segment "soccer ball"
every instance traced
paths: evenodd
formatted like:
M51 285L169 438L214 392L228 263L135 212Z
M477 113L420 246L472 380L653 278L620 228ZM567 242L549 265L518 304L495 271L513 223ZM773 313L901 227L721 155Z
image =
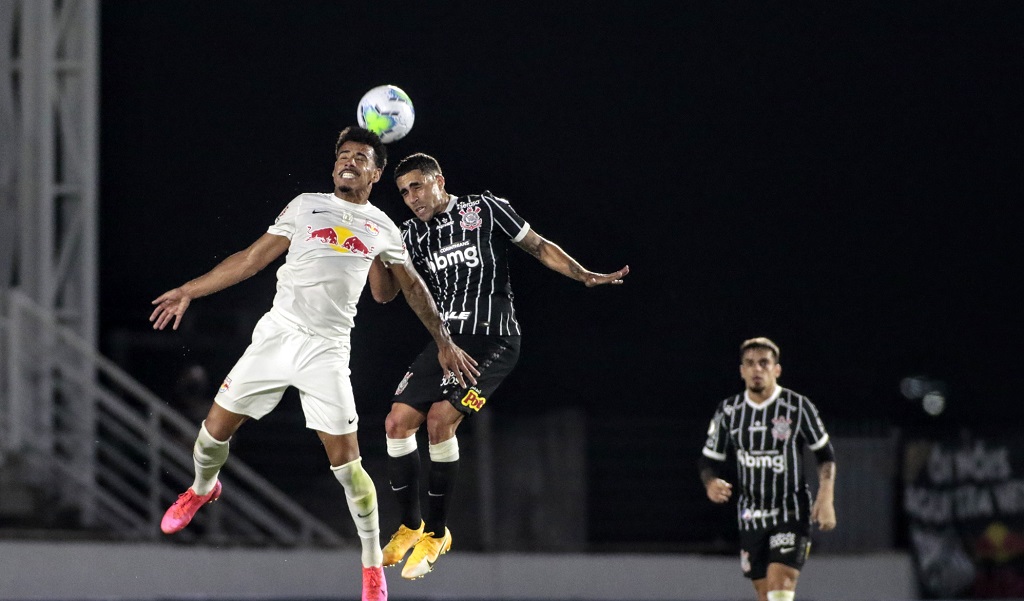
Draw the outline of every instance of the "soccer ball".
M371 89L360 100L357 112L357 119L360 126L376 133L385 144L396 141L407 135L413 126L415 113L411 99L404 91L394 85L383 85Z

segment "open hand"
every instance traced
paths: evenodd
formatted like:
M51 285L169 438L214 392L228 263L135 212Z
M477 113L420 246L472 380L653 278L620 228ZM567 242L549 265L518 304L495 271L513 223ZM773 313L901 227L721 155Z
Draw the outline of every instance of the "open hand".
M613 273L607 274L597 274L595 273L588 276L584 282L587 287L592 287L605 284L609 284L618 285L623 283L623 279L629 272L629 268L628 265Z
M153 329L158 330L163 330L172 319L174 320L172 329L177 330L183 315L189 306L192 298L188 295L179 287L164 293L151 303L156 306L148 321L153 322Z
M467 380L474 385L478 382L475 377L481 373L476 369L477 361L470 356L453 342L450 341L446 344L439 346L438 359L443 371L448 374L455 376L462 388L467 388Z

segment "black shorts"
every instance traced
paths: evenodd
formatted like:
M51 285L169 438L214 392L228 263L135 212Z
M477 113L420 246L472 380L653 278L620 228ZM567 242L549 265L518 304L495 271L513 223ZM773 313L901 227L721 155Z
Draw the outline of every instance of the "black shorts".
M477 383L464 390L455 378L443 373L438 360L438 348L435 342L430 342L414 361L398 386L392 401L404 403L424 412L428 411L433 403L446 399L458 410L468 416L479 411L502 382L512 371L516 364L520 350L521 336L465 335L453 335L453 341L477 361L480 375L476 377Z
M740 531L740 556L741 566L744 576L753 580L766 578L768 563L780 563L798 570L802 569L810 550L810 525L806 523L788 522L772 528Z

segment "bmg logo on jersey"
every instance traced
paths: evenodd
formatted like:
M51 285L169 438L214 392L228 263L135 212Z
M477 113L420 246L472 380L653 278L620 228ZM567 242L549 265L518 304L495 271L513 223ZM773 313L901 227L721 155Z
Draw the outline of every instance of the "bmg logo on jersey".
M742 466L749 468L755 468L770 469L776 473L783 473L785 470L785 457L777 454L773 455L754 455L741 449L737 451L737 462Z
M427 261L428 266L433 273L448 267L463 264L469 267L476 267L480 265L480 261L477 248L468 241L463 241L456 244L443 248L438 251L431 254Z

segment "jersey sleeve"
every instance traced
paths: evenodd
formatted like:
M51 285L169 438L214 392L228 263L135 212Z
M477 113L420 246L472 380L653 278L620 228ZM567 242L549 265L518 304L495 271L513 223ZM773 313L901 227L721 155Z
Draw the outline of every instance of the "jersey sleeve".
M726 421L726 416L723 403L719 405L710 423L708 428L706 441L702 451L703 455L708 458L719 461L725 461L728 442L728 425Z
M809 447L812 451L816 451L822 448L829 443L829 436L821 419L818 411L815 405L807 398L802 398L803 410L802 412L803 418L800 425L800 433L807 442Z
M480 196L484 202L489 206L495 223L512 241L516 243L522 240L526 236L530 229L530 224L518 214L507 200L493 196L489 191Z
M406 245L403 241L403 233L389 218L382 230L382 247L379 255L382 261L385 265L400 264L405 263L407 255Z
M268 233L285 237L290 239L294 236L296 216L300 213L301 195L290 201L277 217L274 223L267 229Z

